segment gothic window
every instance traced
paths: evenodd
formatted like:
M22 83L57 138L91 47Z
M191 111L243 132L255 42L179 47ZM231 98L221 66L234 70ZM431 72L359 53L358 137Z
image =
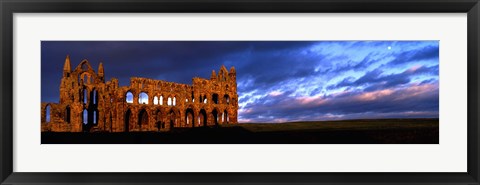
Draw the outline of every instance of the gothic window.
M93 104L95 104L96 106L98 98L97 92L98 91L94 89L93 92Z
M222 119L223 123L228 123L229 121L228 114L229 113L225 110L222 116L223 118Z
M213 103L218 104L218 94L214 94L213 93L212 98Z
M88 122L88 112L85 108L83 111L82 121L84 125L85 123L85 126Z
M163 96L160 96L159 104L162 105L163 105Z
M83 103L86 104L87 104L88 98L87 100L88 96L87 97L88 94L86 89L83 89Z
M45 116L47 124L49 121L50 123L51 117L50 118L51 115L51 106L49 105L47 105L45 109Z
M129 103L133 103L133 92L132 94L129 90L126 94L126 102Z
M154 96L153 103L154 105L158 105L158 97L156 96Z
M167 105L170 106L172 105L172 101L171 97L168 97L167 101Z
M173 100L173 106L176 106L176 97L174 97Z
M139 95L139 103L142 104L148 104L148 94L144 92L141 92Z
M187 125L192 124L192 125L194 124L194 120L193 109L190 108L186 110L186 123Z
M97 124L97 111L95 111L97 110L93 111L93 124Z
M224 102L227 104L229 104L230 100L228 95L224 95Z
M225 112L223 112L221 118L221 122L223 123L225 119Z

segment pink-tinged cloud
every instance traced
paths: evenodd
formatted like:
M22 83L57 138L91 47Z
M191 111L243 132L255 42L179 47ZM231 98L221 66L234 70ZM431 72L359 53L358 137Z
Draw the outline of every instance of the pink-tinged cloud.
M385 90L380 90L372 92L366 92L362 94L356 96L356 100L357 99L361 101L374 101L380 98L382 98L388 96L389 96L395 92L394 90L390 89L383 89Z

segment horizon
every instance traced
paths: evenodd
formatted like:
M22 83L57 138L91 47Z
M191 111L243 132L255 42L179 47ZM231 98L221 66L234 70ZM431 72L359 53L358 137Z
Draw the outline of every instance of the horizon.
M439 41L433 41L304 41L126 41L42 41L41 72L42 92L41 96L42 102L58 102L60 81L65 57L69 53L73 66L77 66L82 59L87 59L97 72L99 62L103 62L106 79L117 78L120 86L128 86L130 77L141 77L185 84L191 84L192 78L197 77L209 79L212 70L218 71L223 64L228 68L234 66L237 71L237 83L239 98L239 109L238 113L239 123L266 123L369 119L378 119L439 118L439 76Z

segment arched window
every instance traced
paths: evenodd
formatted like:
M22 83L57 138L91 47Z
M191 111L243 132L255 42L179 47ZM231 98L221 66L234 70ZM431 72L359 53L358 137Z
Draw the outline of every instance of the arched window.
M223 112L222 118L223 116L222 121L224 123L228 123L229 122L228 113L226 110Z
M158 105L158 97L156 96L154 96L153 103L154 105Z
M188 103L188 99L184 99L186 100L184 101Z
M222 113L221 121L222 123L225 122L225 112Z
M86 89L83 89L83 103L86 104L87 104L88 98L87 100L88 96L87 97L88 94Z
M229 104L230 100L228 95L224 95L224 102L227 104Z
M163 105L163 96L160 96L159 104L162 105Z
M218 104L218 94L214 94L213 93L212 98L213 103Z
M204 102L204 104L207 104L207 99L205 97Z
M172 101L171 97L168 97L167 101L167 105L170 106L172 105Z
M45 109L45 116L47 124L49 121L50 123L51 117L50 119L51 114L50 116L51 112L50 114L51 110L51 106L49 105L47 105Z
M93 113L93 124L97 124L97 112L96 109Z
M173 100L173 106L176 106L176 97L174 97Z
M95 104L96 106L98 98L97 92L98 91L94 89L93 92L93 104Z
M189 125L191 123L193 127L194 125L193 126L194 122L194 117L193 110L192 108L188 108L186 111L186 124Z
M88 122L88 112L85 108L83 111L82 121L84 125L85 123L85 126Z
M126 94L126 102L129 103L133 103L133 92L132 94L129 90Z
M142 104L148 104L148 94L144 92L141 92L139 95L139 103Z

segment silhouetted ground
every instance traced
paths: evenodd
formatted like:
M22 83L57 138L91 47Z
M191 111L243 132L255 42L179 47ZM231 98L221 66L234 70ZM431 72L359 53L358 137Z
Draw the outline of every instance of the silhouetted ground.
M439 144L439 119L383 119L381 120L355 120L333 121L277 123L271 123L263 124L255 123L232 125L228 125L216 127L184 128L179 128L167 133L149 132L109 133L42 133L41 144Z

